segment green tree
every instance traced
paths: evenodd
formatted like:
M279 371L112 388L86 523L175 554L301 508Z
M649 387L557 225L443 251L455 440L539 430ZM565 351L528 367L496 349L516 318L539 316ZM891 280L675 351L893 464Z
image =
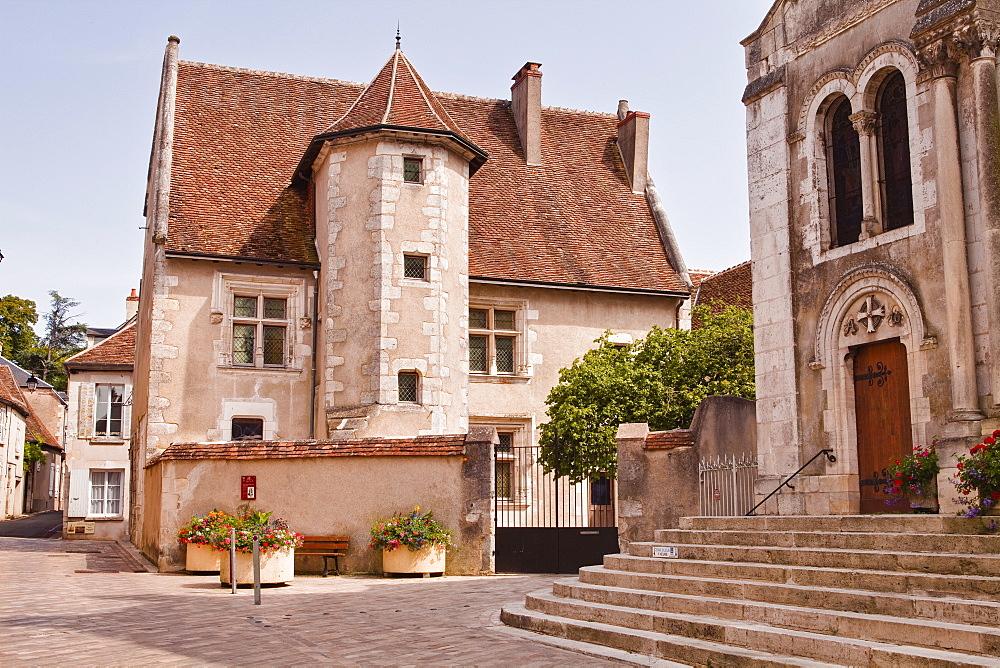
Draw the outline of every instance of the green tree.
M67 375L62 363L65 359L80 351L84 347L86 340L86 325L78 322L70 322L78 316L69 312L80 303L70 298L63 297L56 291L50 291L50 309L45 316L45 336L19 360L19 364L39 375L41 379L62 391L66 390Z
M38 320L35 302L12 295L6 295L0 299L0 354L8 359L18 361L22 355L37 345L37 336L32 328Z
M694 331L654 328L645 338L627 347L612 344L605 335L596 341L597 346L560 373L560 379L546 400L549 421L541 426L541 462L545 469L576 482L605 474L614 477L617 469L615 437L619 423L647 422L653 431L688 427L700 402L710 395L731 395L754 399L754 373L752 313L743 307L714 305L695 308L703 326Z
M46 455L40 446L36 443L29 441L25 443L23 459L23 466L26 473L32 473L34 468L35 463L45 463L46 459Z

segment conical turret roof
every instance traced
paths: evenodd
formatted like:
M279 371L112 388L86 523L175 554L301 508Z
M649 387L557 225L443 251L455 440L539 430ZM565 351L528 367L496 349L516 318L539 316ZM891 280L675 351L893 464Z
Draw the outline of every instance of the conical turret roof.
M323 132L315 137L312 148L329 139L385 130L449 137L470 153L470 173L474 172L488 157L485 151L474 144L450 116L438 98L428 87L415 68L398 46L386 63L344 114ZM302 162L310 159L310 150Z

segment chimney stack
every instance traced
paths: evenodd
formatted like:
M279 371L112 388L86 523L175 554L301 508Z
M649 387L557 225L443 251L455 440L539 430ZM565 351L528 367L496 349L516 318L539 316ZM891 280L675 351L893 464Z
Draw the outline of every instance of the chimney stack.
M511 88L512 94L512 107L527 165L542 165L540 141L541 109L541 80L540 63L527 62L513 78L514 83Z
M620 100L618 110L619 117L617 143L621 157L622 157L633 193L640 194L645 192L647 181L648 159L649 123L649 113L629 111L627 100Z
M133 318L137 314L139 305L139 298L136 293L138 292L133 288L130 295L126 299L126 317L125 321L127 322Z

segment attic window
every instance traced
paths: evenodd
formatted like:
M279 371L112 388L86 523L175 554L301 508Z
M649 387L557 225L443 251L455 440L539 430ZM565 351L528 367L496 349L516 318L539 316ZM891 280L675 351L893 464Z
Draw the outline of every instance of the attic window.
M422 183L422 160L419 158L404 157L404 182L409 183Z
M426 280L427 276L426 267L427 264L425 256L411 255L404 255L404 278Z
M232 420L232 440L236 441L245 440L263 440L263 419L259 418L248 418L234 417Z

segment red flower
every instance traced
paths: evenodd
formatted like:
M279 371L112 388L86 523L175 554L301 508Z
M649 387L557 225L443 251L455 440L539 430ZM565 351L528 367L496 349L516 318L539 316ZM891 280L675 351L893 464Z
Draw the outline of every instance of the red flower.
M896 459L898 460L895 460L895 464L898 465L900 465L900 460Z
M994 430L994 431L992 434L993 437L1000 437L1000 429L996 429L998 430Z
M983 443L987 445L991 445L995 443L995 439L993 437L989 436L985 438L984 437Z
M1000 500L1000 493L996 492L992 492L994 493L991 493L991 498L994 500Z
M964 463L962 462L960 462L957 464L957 468L962 469L964 468Z

